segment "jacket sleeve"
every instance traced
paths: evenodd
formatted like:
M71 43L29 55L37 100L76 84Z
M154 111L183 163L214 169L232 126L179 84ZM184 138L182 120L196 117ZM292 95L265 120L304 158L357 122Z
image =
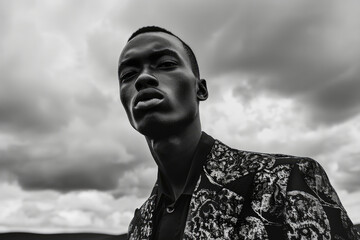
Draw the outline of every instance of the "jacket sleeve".
M360 239L359 234L355 229L344 208L341 203L324 170L318 162L308 158L304 158L296 162L290 175L286 191L285 210L285 229L288 239Z

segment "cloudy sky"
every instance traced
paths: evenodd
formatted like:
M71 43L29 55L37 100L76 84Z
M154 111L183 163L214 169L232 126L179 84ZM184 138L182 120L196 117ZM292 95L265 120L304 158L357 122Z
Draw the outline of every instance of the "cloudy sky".
M160 25L182 37L194 50L198 58L202 77L207 79L210 98L201 104L201 116L204 130L214 137L235 148L247 150L282 153L312 157L322 163L354 223L360 223L360 17L360 0L335 1L323 0L220 1L214 0L184 1L154 0L100 1L80 0L36 1L0 0L0 227L0 231L66 232L87 231L109 233L124 233L135 209L149 194L155 179L157 169L151 158L143 137L132 129L122 108L118 95L117 62L120 52L131 33L141 26Z

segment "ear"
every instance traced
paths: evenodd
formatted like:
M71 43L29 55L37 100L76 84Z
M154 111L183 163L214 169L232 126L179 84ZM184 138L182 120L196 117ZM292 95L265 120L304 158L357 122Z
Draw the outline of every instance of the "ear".
M206 81L205 79L199 79L197 82L197 98L199 101L203 101L207 99L208 97L208 92L207 88Z

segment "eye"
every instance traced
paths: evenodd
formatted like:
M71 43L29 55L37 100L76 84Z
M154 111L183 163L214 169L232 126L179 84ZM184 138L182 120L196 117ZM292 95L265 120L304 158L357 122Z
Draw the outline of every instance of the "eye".
M164 69L171 69L177 66L177 62L172 60L168 60L160 62L157 66L157 68Z
M122 81L122 82L127 80L135 76L137 72L133 70L129 71L127 71L121 74L120 77L120 81Z

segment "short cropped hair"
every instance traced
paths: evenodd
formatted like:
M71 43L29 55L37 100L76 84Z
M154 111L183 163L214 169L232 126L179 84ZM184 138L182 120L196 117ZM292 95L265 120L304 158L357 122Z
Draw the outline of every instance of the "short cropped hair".
M162 32L173 36L177 38L183 45L184 49L185 49L190 60L192 70L194 74L197 78L200 78L199 66L198 65L197 60L194 53L190 47L181 39L177 36L169 31L163 28L156 26L146 26L139 29L132 34L128 40L128 42L135 37L141 34L151 32Z

